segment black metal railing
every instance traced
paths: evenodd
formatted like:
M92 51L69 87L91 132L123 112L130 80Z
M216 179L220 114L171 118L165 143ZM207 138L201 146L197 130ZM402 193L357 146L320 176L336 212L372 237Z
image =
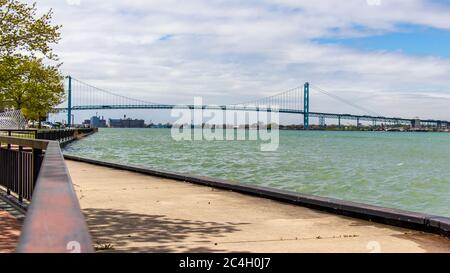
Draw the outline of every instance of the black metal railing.
M82 128L78 129L73 129L51 130L40 130L36 132L36 139L40 139L57 141L61 143L71 141L77 138L77 136L81 135L85 135L93 133L97 131L97 129L93 128Z
M59 142L55 141L0 136L0 189L6 192L12 198L16 198L17 201L29 203L17 250L19 252L31 253L42 252L93 252L92 242L69 174L67 170Z
M33 193L43 158L42 152L47 146L47 142L43 141L29 139L4 137L0 136L0 186L4 188L7 194L16 196L19 202L23 202L24 199L30 201L31 201Z
M50 140L57 141L63 143L74 140L80 135L84 135L91 134L98 130L95 128L78 128L76 129L62 129L48 130L28 129L24 130L18 129L20 130L8 129L0 129L0 136L5 136L30 139Z

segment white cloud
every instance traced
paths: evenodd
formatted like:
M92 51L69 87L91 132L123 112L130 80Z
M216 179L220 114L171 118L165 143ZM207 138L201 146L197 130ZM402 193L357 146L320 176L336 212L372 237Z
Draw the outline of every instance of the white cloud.
M85 2L70 0L63 4L56 0L40 0L39 5L42 9L55 8L56 23L64 24L63 38L57 50L64 63L64 72L105 88L154 101L179 103L192 99L193 95L204 95L212 103L236 102L266 95L310 81L330 90L346 90L340 94L350 100L373 90L380 90L368 101L360 102L382 114L410 117L418 115L434 118L450 119L449 100L437 100L436 96L448 96L450 83L450 60L436 56L425 57L411 56L395 52L370 52L314 43L315 38L337 36L346 37L371 35L395 30L399 24L415 24L450 30L450 9L427 1L417 0L382 0L379 5L369 5L366 0L328 1L298 0L251 0L247 1L195 0L188 1L160 0L147 1L143 0L93 0ZM323 98L318 93L313 99L313 110L358 112L358 109L347 109ZM404 94L420 94L415 101ZM395 90L407 90L400 93ZM428 104L434 107L423 107Z

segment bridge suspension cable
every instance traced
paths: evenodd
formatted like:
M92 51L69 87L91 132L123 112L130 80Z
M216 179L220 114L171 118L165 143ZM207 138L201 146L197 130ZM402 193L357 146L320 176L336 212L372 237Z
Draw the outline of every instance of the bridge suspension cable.
M134 98L129 97L122 95L103 89L94 86L90 84L84 82L75 78L71 78L72 80L72 84L71 88L72 94L72 107L77 106L84 106L107 105L128 105L132 104L137 105L158 105L159 103L152 102Z
M134 98L126 96L97 87L82 81L72 77L72 96L71 107L78 107L113 106L143 106L147 105L150 106L167 105L163 104ZM240 107L247 108L260 108L285 110L302 112L304 104L303 100L304 96L304 90L303 86L299 86L267 97L241 103L226 105L230 108ZM360 110L370 115L381 116L376 112L349 101L329 92L315 85L311 84L312 89L352 107Z
M296 87L277 94L259 99L242 103L233 104L229 106L251 107L264 108L271 109L276 108L280 109L287 110L299 111L303 109L303 87Z
M170 106L169 104L165 104L129 97L97 87L72 77L69 77L70 81L71 101L70 99L71 109L75 110L84 109L95 109L102 108L106 109L113 108L130 108L142 106L156 107L161 106ZM303 108L303 87L296 87L277 94L251 101L236 104L226 105L227 108L255 108L276 109L289 111L300 112Z
M341 102L345 104L358 109L364 112L365 113L376 116L381 116L380 114L365 107L358 105L340 97L325 90L317 86L312 84L311 87L315 90L325 95Z

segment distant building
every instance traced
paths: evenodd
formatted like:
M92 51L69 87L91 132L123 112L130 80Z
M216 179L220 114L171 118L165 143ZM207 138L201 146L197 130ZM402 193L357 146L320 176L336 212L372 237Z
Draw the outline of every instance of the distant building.
M82 124L82 127L86 128L90 128L91 126L91 121L89 120L84 120Z
M127 118L129 119L109 119L109 127L112 128L144 128L146 127L145 122L144 120L137 119L133 119Z
M90 127L95 128L105 128L107 127L106 120L102 117L93 116L90 120Z

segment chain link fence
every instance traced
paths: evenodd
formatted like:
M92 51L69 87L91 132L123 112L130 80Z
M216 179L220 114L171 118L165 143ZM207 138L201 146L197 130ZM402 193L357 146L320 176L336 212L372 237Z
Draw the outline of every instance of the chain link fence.
M0 129L25 129L27 126L27 122L20 110L14 110L12 111L8 111L0 113Z

